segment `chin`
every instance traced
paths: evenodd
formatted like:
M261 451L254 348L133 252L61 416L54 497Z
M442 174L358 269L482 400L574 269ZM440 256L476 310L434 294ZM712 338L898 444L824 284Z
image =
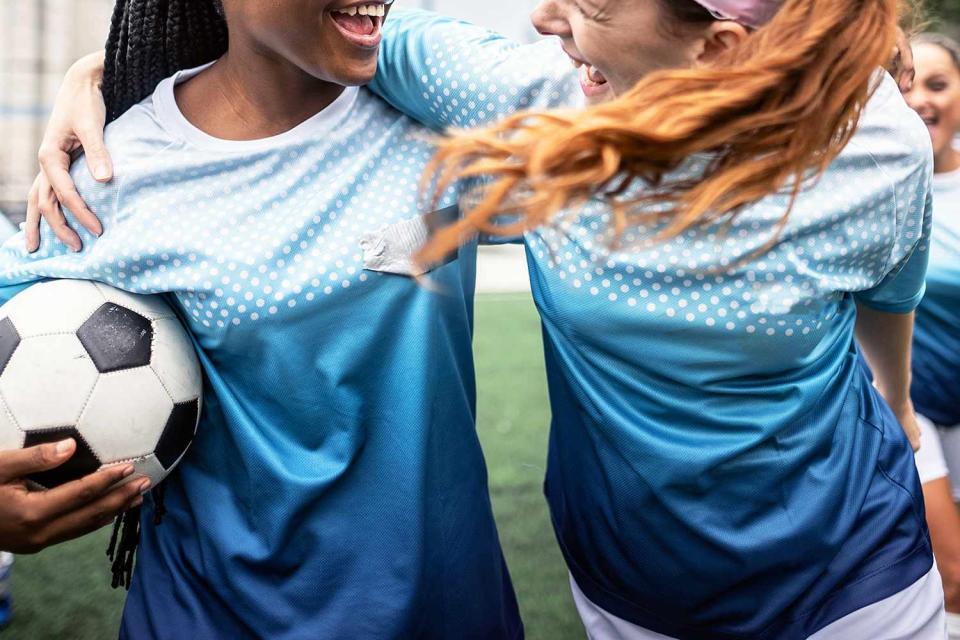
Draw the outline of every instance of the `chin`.
M595 106L603 104L612 100L616 97L614 93L610 88L605 91L591 96L586 99L587 106Z
M377 62L375 58L371 63L364 65L360 65L345 69L339 70L335 75L335 82L344 86L362 86L370 83L374 78L377 68Z

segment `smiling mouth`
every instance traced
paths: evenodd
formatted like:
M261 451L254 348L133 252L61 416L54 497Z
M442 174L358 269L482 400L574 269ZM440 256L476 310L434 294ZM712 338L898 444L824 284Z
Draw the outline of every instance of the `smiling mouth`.
M573 56L567 54L575 68L579 69L581 85L586 88L598 88L607 84L607 79L597 68Z
M592 66L588 65L584 65L581 72L582 76L586 81L595 86L601 86L607 84L607 80L599 70Z
M367 3L354 3L349 6L331 10L330 13L332 20L345 39L362 48L376 48L380 43L382 36L381 29L387 10L386 3Z

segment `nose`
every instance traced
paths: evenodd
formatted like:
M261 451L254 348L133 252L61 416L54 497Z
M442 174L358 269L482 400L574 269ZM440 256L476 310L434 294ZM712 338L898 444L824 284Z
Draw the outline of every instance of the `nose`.
M532 23L536 29L541 35L567 37L571 36L570 26L560 2L556 0L541 0L531 16Z

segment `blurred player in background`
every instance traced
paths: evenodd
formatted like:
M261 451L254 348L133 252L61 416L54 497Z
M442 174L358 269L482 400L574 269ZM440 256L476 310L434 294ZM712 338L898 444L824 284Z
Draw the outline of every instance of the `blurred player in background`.
M937 563L943 578L948 624L951 640L960 638L960 518L955 501L960 497L960 155L954 145L960 122L960 46L951 38L938 34L923 34L913 41L917 76L912 90L906 94L909 103L924 121L932 139L934 154L933 190L935 218L932 236L926 295L917 311L913 350L913 379L911 393L922 432L922 444L917 459L926 505L926 514Z

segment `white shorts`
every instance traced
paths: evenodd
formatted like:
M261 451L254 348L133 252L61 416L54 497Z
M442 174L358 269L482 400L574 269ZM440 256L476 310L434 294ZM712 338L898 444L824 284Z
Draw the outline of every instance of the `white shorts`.
M942 640L947 639L943 592L940 575L935 564L930 572L909 587L896 594L843 617L810 636L808 640ZM576 606L590 640L675 640L670 637L647 630L610 614L587 599L571 576L570 581Z
M921 446L915 457L921 482L925 483L950 475L954 498L960 501L960 425L948 428L938 427L925 417L918 414L917 420L921 430Z

